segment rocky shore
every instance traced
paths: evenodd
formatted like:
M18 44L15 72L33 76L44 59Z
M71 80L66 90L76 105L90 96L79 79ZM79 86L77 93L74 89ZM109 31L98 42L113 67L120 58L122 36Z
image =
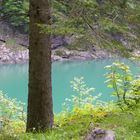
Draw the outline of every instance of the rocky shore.
M5 23L0 22L0 64L10 64L23 63L27 63L29 59L29 55L28 57L29 52L28 47L29 47L29 43L28 34L23 34L16 30L17 29L12 29L12 27L10 27ZM112 57L111 54L104 50L102 50L98 48L84 50L80 49L79 50L73 49L67 49L69 48L67 46L71 45L75 40L76 39L72 36L54 36L51 38L52 44L51 46L52 50L52 57L51 55L52 62L56 61L75 60L84 60L101 59L108 58Z
M94 51L84 51L70 50L64 47L58 47L60 48L53 49L52 52L52 57L51 55L52 62L57 61L74 60L86 60L99 59L110 58L112 57L111 54L108 53L104 51L99 49L100 50ZM27 48L20 46L13 48L15 47L8 47L10 46L3 42L0 42L0 64L10 64L23 63L27 63L29 58L28 54L29 52Z
M53 50L52 51L52 61L57 61L72 60L87 60L100 59L111 58L112 56L111 54L106 52L107 51L99 50L101 49L94 51L96 50L92 51L88 51L90 50L85 51L71 50L68 49L63 47L60 47L60 48Z
M79 44L82 45L74 48L68 47L70 46L76 42L76 40L74 36L73 35L71 36L55 36L51 37L51 39L52 57L51 55L52 62L56 61L75 60L86 60L101 59L112 58L116 57L115 53L113 53L113 55L109 52L107 50L98 48L94 46L90 46L90 48L85 42L85 46L84 50L81 46L84 44ZM0 23L0 64L6 64L23 63L27 63L29 59L29 55L28 57L29 52L28 47L29 47L29 43L28 34L24 34L15 29L14 29L5 23L1 22ZM129 47L130 45L128 41L124 40L123 39L120 35L114 37L114 39L121 41L122 43L126 43L123 45ZM138 50L134 50L131 52L133 56L140 55L140 53Z
M19 50L7 47L5 43L0 43L0 64L13 64L20 63L24 63L28 62L28 57L29 59L28 54L28 49L22 48L19 49Z

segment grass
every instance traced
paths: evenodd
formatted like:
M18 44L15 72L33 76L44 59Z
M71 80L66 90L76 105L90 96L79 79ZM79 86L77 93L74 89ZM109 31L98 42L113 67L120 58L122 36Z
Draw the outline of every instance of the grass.
M140 140L140 109L139 108L129 111L117 114L113 114L113 115L106 118L102 121L100 127L103 128L113 130L116 132L116 140Z
M6 42L5 48L6 47L10 49L10 50L14 52L19 51L23 51L27 49L21 45L17 44L16 39L12 38L10 40L9 38Z
M119 111L108 112L104 111L90 112L89 111L85 113L81 112L76 113L72 114L62 113L59 116L55 117L55 124L59 127L57 127L53 130L49 131L45 133L36 134L30 133L15 133L14 130L11 135L5 132L5 133L0 134L0 140L80 140L84 139L87 134L89 131L89 124L92 122L96 128L97 127L103 128L107 130L111 130L115 131L116 135L116 140L140 140L140 111L139 107L137 107L130 110L123 112L119 110Z

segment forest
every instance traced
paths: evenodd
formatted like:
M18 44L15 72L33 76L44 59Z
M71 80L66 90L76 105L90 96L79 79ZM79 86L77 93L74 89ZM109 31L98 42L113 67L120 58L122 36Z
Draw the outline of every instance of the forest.
M140 72L140 0L45 0L1 0L0 3L0 140L140 140Z

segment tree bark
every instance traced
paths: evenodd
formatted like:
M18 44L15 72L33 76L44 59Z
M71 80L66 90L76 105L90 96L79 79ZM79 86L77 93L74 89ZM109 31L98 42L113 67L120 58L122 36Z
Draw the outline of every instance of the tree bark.
M48 129L52 128L53 122L53 109L52 96L51 75L51 50L50 35L46 33L45 34L40 32L40 27L39 29L38 24L42 25L40 24L50 25L50 18L51 20L50 11L50 7L49 0L30 0L30 14L29 35L29 86L28 84L29 89L28 93L27 124L27 129L26 127L27 132L33 131L38 132L46 131Z

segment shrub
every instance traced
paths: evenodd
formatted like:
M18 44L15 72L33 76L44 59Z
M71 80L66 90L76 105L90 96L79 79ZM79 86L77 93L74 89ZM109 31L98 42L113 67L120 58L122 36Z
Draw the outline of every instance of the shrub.
M137 79L133 80L131 83L131 89L129 95L130 96L128 96L132 103L133 100L137 105L140 101L140 78Z
M92 109L94 104L95 106L95 101L100 97L100 93L98 96L94 96L93 94L95 91L95 89L93 88L89 88L84 81L84 78L82 77L79 78L75 77L73 81L69 82L71 83L71 87L72 87L75 94L76 95L72 95L72 97L70 99L66 98L65 100L64 107L65 105L68 110L71 105L73 107L73 111L76 112L77 112L82 109L87 110L87 111L91 109L91 107Z
M128 65L127 65L123 63L117 62L113 62L112 65L109 65L105 67L108 71L106 74L106 76L107 80L104 82L108 84L108 87L113 89L113 96L114 94L117 98L117 103L122 109L122 105L124 108L125 104L128 108L129 107L135 104L133 103L138 103L140 99L140 91L139 93L140 85L140 79L134 79L134 75L132 75L131 71Z
M16 131L14 132L21 130L19 129L23 130L25 127L22 126L25 126L26 117L26 113L24 111L24 104L20 102L19 103L16 99L12 99L10 98L6 95L1 92L3 91L0 91L0 117L1 121L0 123L0 127L2 131L6 131L10 133ZM21 125L22 127L20 127Z

